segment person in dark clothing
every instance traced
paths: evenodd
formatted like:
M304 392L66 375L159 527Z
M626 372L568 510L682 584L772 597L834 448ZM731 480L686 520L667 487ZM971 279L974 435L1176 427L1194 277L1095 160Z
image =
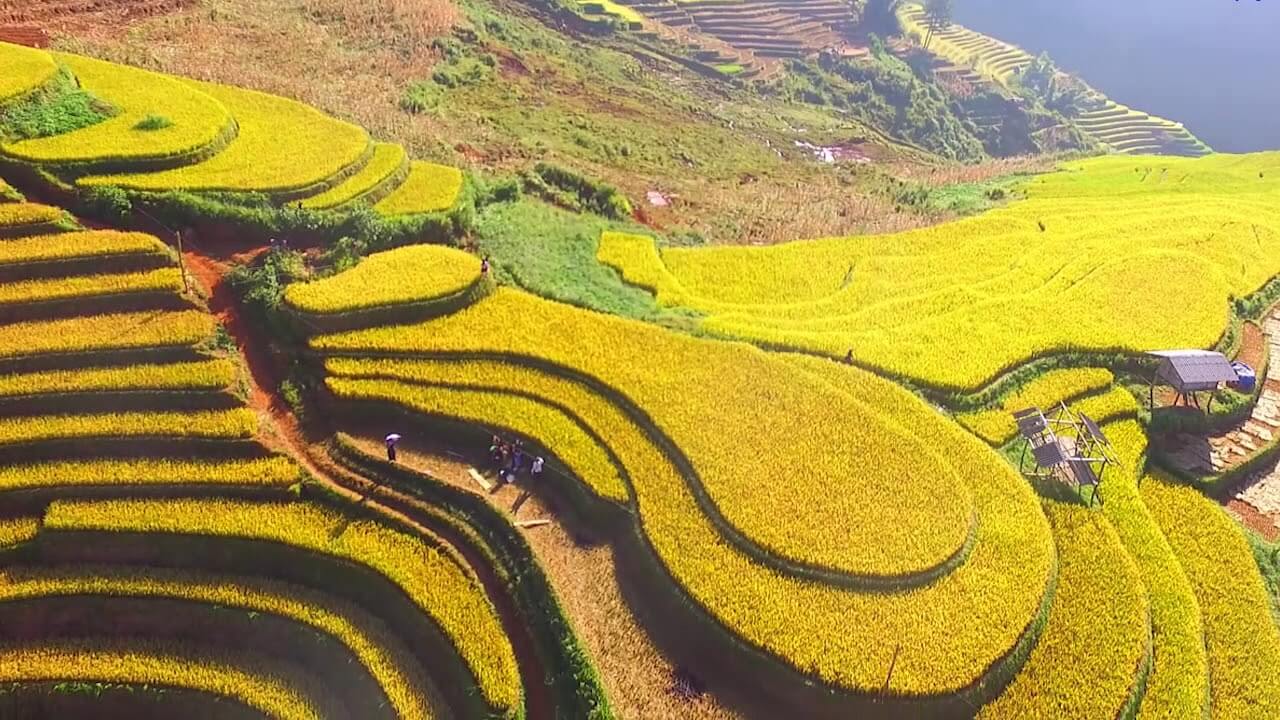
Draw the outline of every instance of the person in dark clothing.
M485 255L482 260L481 267L481 272L483 276L488 273L490 269L490 263L489 256Z
M515 479L515 475L521 470L525 457L523 449L518 444L513 453L510 477L508 481L509 483Z
M844 364L849 365L854 365L853 350L849 349L846 355L843 360Z
M511 511L513 515L517 514L522 505L531 497L532 490L539 482L543 471L544 463L543 457L535 456L532 461L529 475L528 484L513 504Z
M401 435L393 433L386 436L385 441L388 461L395 462L397 458L396 445L401 440Z

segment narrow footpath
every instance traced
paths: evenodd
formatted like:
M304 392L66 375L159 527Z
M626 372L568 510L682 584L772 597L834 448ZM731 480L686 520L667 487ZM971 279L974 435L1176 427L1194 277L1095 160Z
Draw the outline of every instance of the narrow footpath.
M1258 471L1253 473L1238 486L1226 503L1228 509L1248 526L1261 534L1270 542L1280 537L1280 458L1267 463ZM1243 429L1249 429L1251 437L1240 443L1252 453L1270 444L1275 436L1280 433L1280 310L1273 310L1263 323L1263 330L1269 350L1271 361L1264 381L1264 386L1252 418ZM1239 447L1232 452L1241 452Z

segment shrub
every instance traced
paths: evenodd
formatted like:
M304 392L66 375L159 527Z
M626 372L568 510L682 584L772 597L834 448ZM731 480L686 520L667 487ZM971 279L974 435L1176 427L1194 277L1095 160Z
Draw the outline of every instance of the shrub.
M165 129L173 126L174 122L164 115L149 114L137 122L133 127L134 130L152 131Z
M626 219L631 216L632 208L628 200L612 186L594 181L578 173L552 164L539 162L530 174L526 174L526 189L542 196L551 201L567 205L572 209L581 209L613 219Z

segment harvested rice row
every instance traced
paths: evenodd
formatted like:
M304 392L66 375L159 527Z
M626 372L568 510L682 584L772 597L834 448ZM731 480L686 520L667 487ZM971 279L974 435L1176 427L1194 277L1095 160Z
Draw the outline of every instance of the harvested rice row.
M447 363L331 359L331 367L352 372L396 373L419 380L448 378L463 386L472 381L509 390L505 394L465 388L445 390L384 381L331 377L328 382L340 395L379 399L411 408L421 400L422 411L510 426L559 451L548 430L556 413L567 428L575 423L554 406L569 407L576 417L602 423L594 429L618 456L631 477L640 511L639 523L676 583L727 630L790 665L812 669L822 680L842 688L879 688L897 646L928 649L901 653L893 672L894 691L917 694L944 693L968 682L1019 641L1018 634L1038 611L1051 563L1052 547L1027 531L1045 523L1027 488L1004 466L994 461L973 489L983 501L973 555L940 583L908 593L869 594L783 577L732 549L700 510L683 477L662 452L632 429L629 442L622 421L607 425L608 418L581 400L589 395L564 380L505 363L482 363L489 371L472 379L472 372ZM890 408L892 415L917 424L955 449L959 462L987 466L990 451L955 427L953 432L936 427L914 397L865 378L867 396ZM1014 633L995 633L977 618L994 612L1009 618ZM997 600L983 589L988 581L1002 587ZM514 398L510 390L548 396L540 399ZM844 384L857 375L832 378Z

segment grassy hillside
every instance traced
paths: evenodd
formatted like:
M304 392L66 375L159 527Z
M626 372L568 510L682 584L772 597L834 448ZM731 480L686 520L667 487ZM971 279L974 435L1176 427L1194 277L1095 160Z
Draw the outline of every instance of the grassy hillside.
M512 0L467 0L457 5L457 28L400 25L388 9L378 21L352 22L380 4L227 0L207 0L196 9L141 22L123 37L58 37L57 44L68 49L193 77L243 85L301 100L367 128L376 137L401 144L415 157L489 173L512 173L544 160L570 167L622 189L646 223L741 242L774 242L805 235L906 229L947 214L926 204L905 203L893 179L907 174L930 186L936 182L927 170L941 162L906 143L954 157L975 159L972 137L957 152L927 136L924 113L945 109L945 102L920 107L912 128L898 127L891 112L864 112L865 101L851 95L837 103L806 104L800 93L783 88L762 93L703 76L638 48L624 38L585 32L563 18ZM825 164L797 141L817 146L845 145L872 162ZM879 108L903 99L895 90L865 86ZM671 204L655 207L645 199L649 191L661 192ZM975 170L978 179L992 171Z

